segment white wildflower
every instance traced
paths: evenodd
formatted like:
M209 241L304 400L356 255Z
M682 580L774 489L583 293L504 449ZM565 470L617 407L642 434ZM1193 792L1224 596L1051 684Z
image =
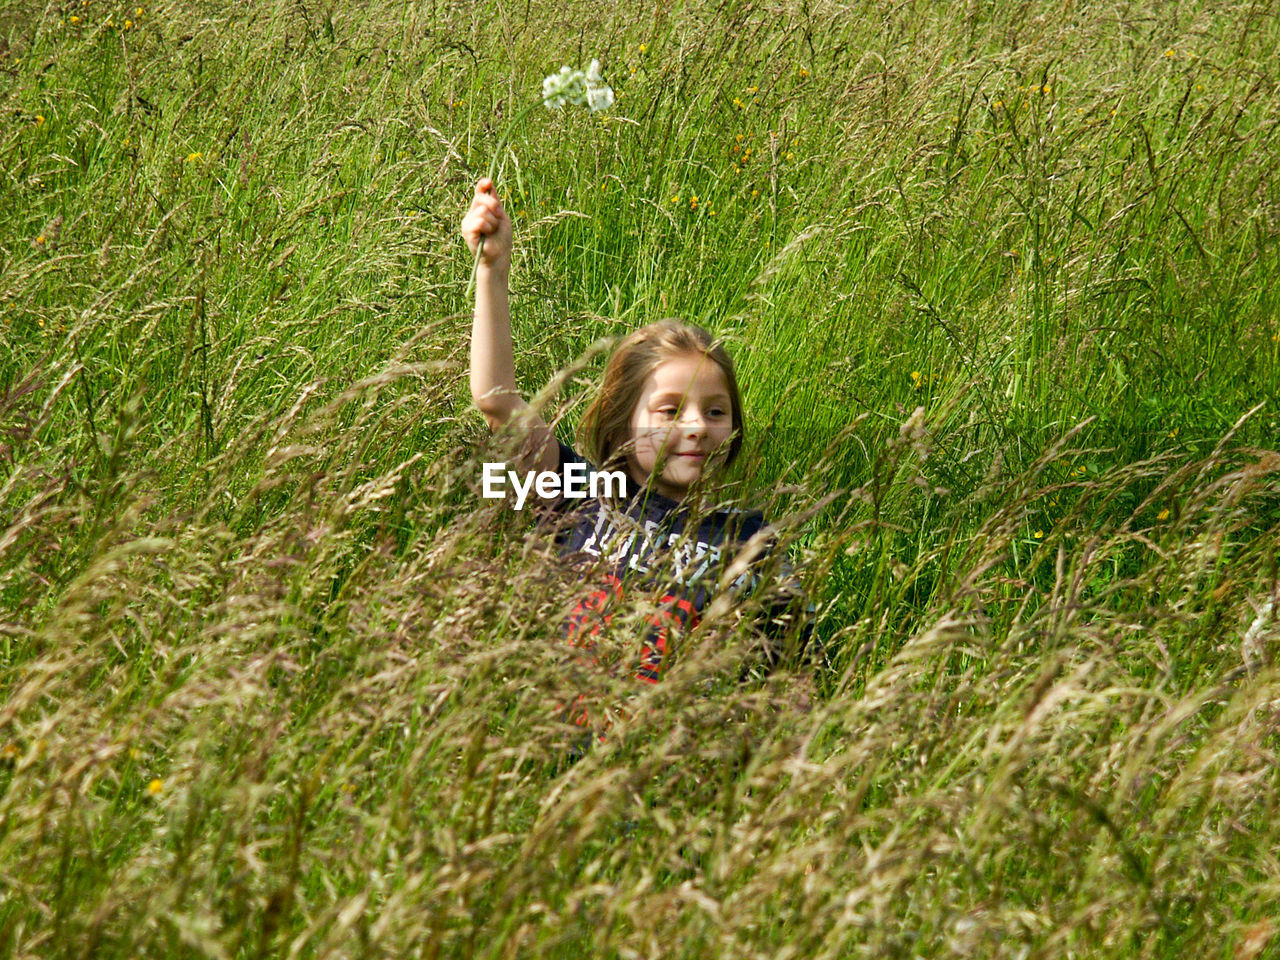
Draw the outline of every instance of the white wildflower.
M600 73L598 60L593 59L585 75L587 94L587 102L590 109L595 112L609 108L614 103L614 92L603 80Z
M542 100L547 109L557 109L567 104L577 106L588 106L593 112L608 108L614 101L613 91L601 78L598 60L593 60L586 72L563 66L560 71L545 78L542 85Z
M562 107L567 103L577 105L585 102L585 78L581 71L572 70L566 65L556 74L551 74L543 80L543 103L549 109L556 109Z

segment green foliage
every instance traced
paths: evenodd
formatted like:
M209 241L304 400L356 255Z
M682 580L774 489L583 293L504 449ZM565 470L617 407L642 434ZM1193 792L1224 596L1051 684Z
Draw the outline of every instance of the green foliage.
M1256 4L705 4L672 5L107 2L85 0L0 10L0 752L0 957L701 956L1263 957L1276 949L1276 636L1280 359L1277 47L1280 23ZM628 675L647 598L623 603L592 667L566 652L559 625L579 584L526 519L477 497L478 464L499 450L466 402L469 261L457 229L474 183L547 72L597 56L619 99L609 115L534 112L497 156L499 193L516 223L512 305L521 381L531 395L602 338L669 315L701 322L730 340L748 407L748 447L730 480L777 521L815 601L821 663L739 680L759 641L752 608L712 608L652 689ZM602 364L597 356L552 400L567 440ZM562 715L577 702L595 719L590 749Z

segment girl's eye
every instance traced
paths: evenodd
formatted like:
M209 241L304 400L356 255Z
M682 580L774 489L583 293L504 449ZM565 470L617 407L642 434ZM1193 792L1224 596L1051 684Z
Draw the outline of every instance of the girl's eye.
M718 419L724 417L727 412L720 408L712 408L709 412L710 416Z
M665 407L657 411L660 417L664 419L672 419L677 415L677 410L672 407Z

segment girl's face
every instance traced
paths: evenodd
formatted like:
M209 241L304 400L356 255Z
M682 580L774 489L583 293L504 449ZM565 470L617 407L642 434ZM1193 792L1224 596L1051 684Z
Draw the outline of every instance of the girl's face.
M653 476L653 490L678 501L707 468L720 465L728 455L729 441L733 431L733 414L728 382L720 366L708 357L696 354L684 354L661 362L647 378L631 419L632 446L626 457L632 480L643 485Z

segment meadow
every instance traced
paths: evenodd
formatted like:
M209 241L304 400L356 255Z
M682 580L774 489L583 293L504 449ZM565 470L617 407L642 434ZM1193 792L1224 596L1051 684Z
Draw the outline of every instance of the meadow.
M10 0L0 13L0 958L710 957L1255 958L1280 956L1280 676L1276 664L1280 545L1280 13L1271 2L690 0L614 7L573 1L335 0ZM526 516L479 497L480 464L501 453L467 395L470 257L457 231L477 178L492 169L516 229L510 299L520 380L569 440L612 337L668 315L703 324L730 342L750 421L731 491L773 518L813 600L816 662L739 675L755 649L760 598L712 607L654 687L568 658L560 626L576 584ZM609 112L525 110L548 73L597 58L618 99ZM583 758L569 763L558 707L581 694L615 723ZM641 596L619 612L607 644L623 664L651 608Z

